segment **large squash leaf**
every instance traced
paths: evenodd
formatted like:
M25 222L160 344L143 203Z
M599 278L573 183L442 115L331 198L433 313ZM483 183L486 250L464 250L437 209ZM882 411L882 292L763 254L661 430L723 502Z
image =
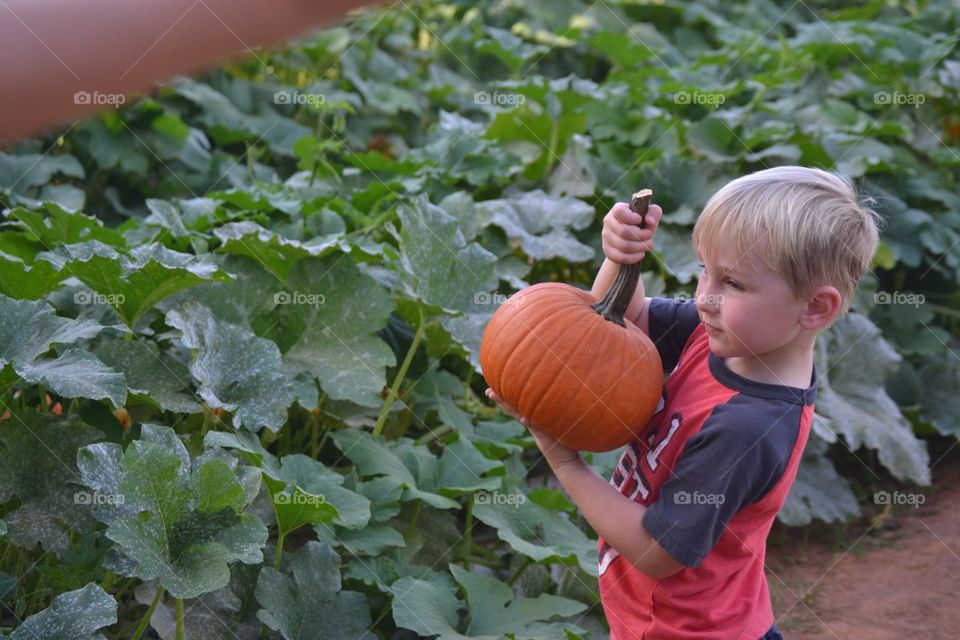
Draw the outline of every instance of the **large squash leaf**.
M474 496L475 503L473 513L477 519L496 529L500 539L506 542L515 550L539 562L548 561L577 564L590 575L596 576L598 572L596 543L592 541L577 527L559 513L538 504L517 488L508 486L494 494L481 494Z
M272 629L279 631L286 640L306 640L316 638L335 640L373 640L376 636L367 630L371 620L368 601L362 593L341 590L340 558L327 544L311 541L289 556L289 574L282 573L270 567L265 567L261 571L256 590L256 598L264 608L258 612L258 617Z
M172 428L144 424L141 440L134 441L124 453L117 444L103 443L79 449L77 461L84 484L107 498L103 507L94 513L108 525L106 534L133 564L132 575L144 580L156 579L175 598L190 598L222 588L228 583L231 563L239 561L250 565L263 561L262 548L267 540L267 529L258 517L245 511L250 499L234 470L221 459L210 458L191 467L189 455Z
M264 426L276 431L285 423L287 409L295 399L292 383L283 370L279 350L274 342L258 337L248 330L215 318L208 308L196 302L188 301L181 308L167 312L167 324L181 330L183 345L198 351L189 369L200 385L197 393L210 405L233 412L234 426L257 430Z
M8 636L9 640L105 640L105 636L96 631L117 622L117 604L113 597L97 585L91 583L80 589L63 593L56 596L48 608L29 617Z
M465 592L467 603L459 603L454 590L445 588L435 582L406 577L395 582L390 590L394 593L393 616L398 625L424 635L438 635L441 640L491 640L509 637L519 640L551 640L562 636L567 628L577 634L584 631L574 625L545 622L557 616L568 617L583 612L588 606L578 601L547 594L534 598L515 597L511 587L492 577L465 570L456 565L450 565L450 571ZM460 634L458 610L465 605L469 606L469 621L464 632Z
M105 327L90 319L69 319L57 315L48 303L41 301L15 300L0 294L0 379L11 379L13 374L32 384L42 384L57 394L70 398L109 398L115 406L122 406L126 398L126 387L123 375L113 370L90 353L79 349L69 349L55 358L41 358L54 344L66 345L97 336ZM9 365L12 371L5 369Z
M912 427L884 389L884 381L895 372L902 359L882 337L878 328L862 314L852 313L835 323L827 333L821 335L817 342L817 367L820 380L816 404L817 410L826 419L830 431L843 437L848 447L854 452L863 445L876 450L880 461L895 477L925 485L930 485L929 458L925 443L914 435Z
M103 296L108 304L114 307L127 325L133 327L137 319L161 300L183 289L212 280L227 280L229 276L208 259L173 251L158 243L134 247L127 256L99 241L93 240L76 244L65 245L39 255L64 273L75 277Z
M778 514L778 519L788 526L802 526L810 524L814 518L827 522L844 522L860 515L859 505L848 480L840 476L829 459L824 455L828 447L827 442L811 434L794 482L786 501Z
M386 291L371 277L362 273L355 264L343 254L338 253L321 259L304 260L295 266L289 276L289 291L282 292L286 312L298 318L293 324L302 328L292 347L283 354L285 370L294 375L302 372L318 379L321 387L331 398L350 401L365 406L378 406L382 404L381 392L386 384L386 368L396 366L396 357L387 344L375 334L387 324L393 305Z
M94 523L89 511L90 498L78 483L80 477L76 462L76 450L101 439L102 434L76 419L67 420L40 416L34 411L14 411L9 419L0 422L0 451L5 462L0 468L0 505L14 497L18 498L20 505L4 515L8 530L7 535L12 542L21 548L31 549L38 543L47 551L60 554L70 546L70 533L89 531Z
M409 438L393 442L386 442L360 430L346 429L332 435L332 439L341 450L356 466L360 474L366 476L386 476L405 488L404 499L419 499L439 509L459 508L459 503L445 496L454 496L476 490L491 490L500 486L500 479L493 477L480 477L490 470L502 467L501 463L486 458L465 438L447 447L439 458L425 446L414 444Z

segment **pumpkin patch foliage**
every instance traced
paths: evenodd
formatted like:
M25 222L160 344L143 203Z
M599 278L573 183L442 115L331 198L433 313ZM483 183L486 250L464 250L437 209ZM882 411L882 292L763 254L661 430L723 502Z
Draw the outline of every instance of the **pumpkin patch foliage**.
M871 196L888 223L872 270L863 280L851 314L819 337L817 417L795 486L779 518L787 526L855 519L883 478L929 486L931 462L925 436L960 436L960 250L960 55L957 48L960 10L951 2L792 3L776 0L653 3L556 0L454 2L426 1L373 9L286 47L235 60L198 78L178 78L116 110L0 151L0 596L0 638L348 638L541 639L605 637L597 591L596 535L556 488L529 433L485 400L480 344L490 319L516 292L538 283L563 283L588 291L599 266L602 217L614 203L647 186L665 213L642 274L648 296L690 296L698 267L688 236L701 207L719 186L738 175L777 164L801 164L841 170ZM609 478L619 453L586 453L588 463Z

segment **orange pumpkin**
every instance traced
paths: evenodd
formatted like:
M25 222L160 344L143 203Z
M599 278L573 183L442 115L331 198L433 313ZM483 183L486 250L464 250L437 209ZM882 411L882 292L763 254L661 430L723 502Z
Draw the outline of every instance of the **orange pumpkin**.
M599 303L589 292L561 283L541 283L522 290L510 297L493 315L485 328L480 351L480 361L485 381L502 399L535 425L574 450L601 452L618 448L633 440L649 421L658 406L663 380L663 365L654 344L644 332L623 317L639 280L641 263L622 265L611 288ZM632 196L631 209L645 216L652 191L645 189Z

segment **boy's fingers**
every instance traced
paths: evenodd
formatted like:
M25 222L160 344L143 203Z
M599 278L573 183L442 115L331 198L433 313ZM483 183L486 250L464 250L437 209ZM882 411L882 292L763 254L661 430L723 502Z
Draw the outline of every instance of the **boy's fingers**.
M663 214L661 207L658 205L651 204L645 217L647 228L655 231Z
M636 226L640 225L641 219L640 214L633 212L627 203L617 202L611 210L615 219L625 224Z
M641 215L633 212L626 203L617 203L611 210L613 225L619 236L635 239L647 239L636 234L640 233L645 234L656 230L663 215L662 208L658 205L650 205L643 219L646 226L640 230Z
M627 240L644 240L644 234L650 233L647 229L640 229L638 225L627 223L614 219L610 224L608 230L615 236Z
M629 240L625 240L621 238L611 238L608 243L612 249L618 250L621 254L636 254L646 250L646 243Z
M512 417L519 419L519 414L511 407L505 404L499 396L490 387L485 391L487 397L494 401L501 409L503 411Z

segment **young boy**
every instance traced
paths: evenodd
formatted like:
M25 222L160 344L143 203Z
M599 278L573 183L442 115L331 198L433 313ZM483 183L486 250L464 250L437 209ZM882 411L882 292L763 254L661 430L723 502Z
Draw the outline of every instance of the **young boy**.
M653 339L668 374L656 413L637 439L626 447L609 484L585 464L580 455L537 429L488 389L487 394L528 427L563 487L599 535L599 586L612 640L749 640L782 638L776 629L764 570L765 540L793 482L812 423L817 380L812 354L817 333L847 311L858 280L868 270L878 242L878 216L859 202L851 183L831 173L802 167L780 167L747 175L727 184L710 199L693 229L692 243L702 261L695 302L645 297L641 281L626 315ZM612 283L620 263L634 263L653 248L652 238L663 212L651 205L645 230L639 229L640 216L620 202L604 218L602 242L606 258L591 291L599 300Z

